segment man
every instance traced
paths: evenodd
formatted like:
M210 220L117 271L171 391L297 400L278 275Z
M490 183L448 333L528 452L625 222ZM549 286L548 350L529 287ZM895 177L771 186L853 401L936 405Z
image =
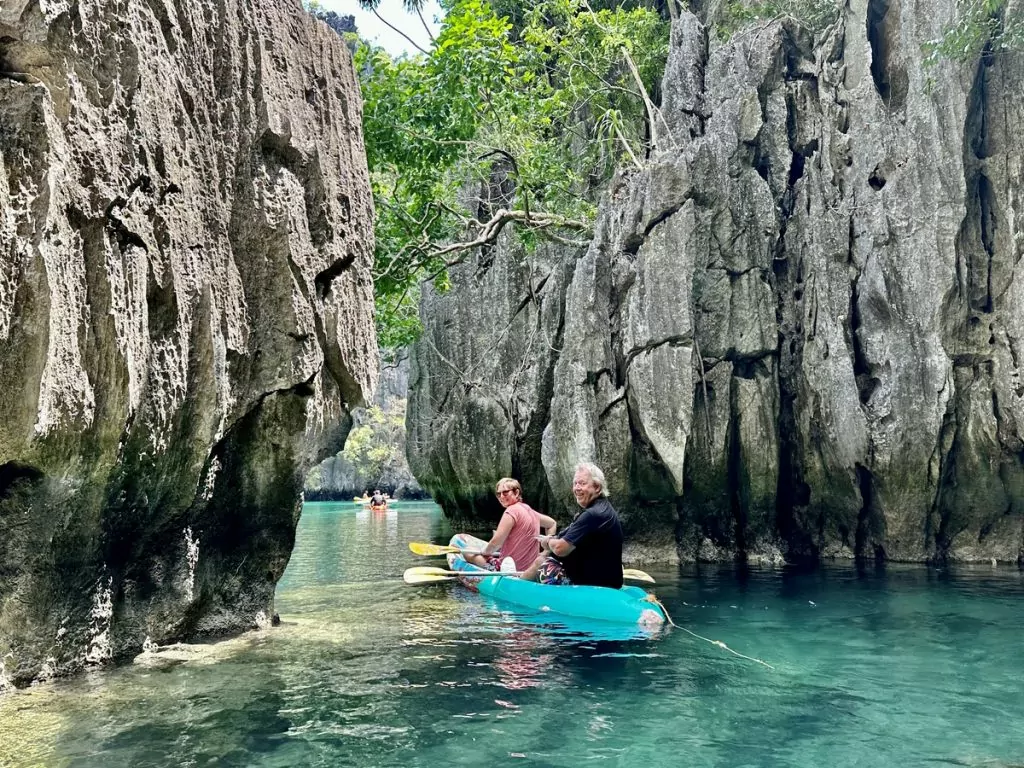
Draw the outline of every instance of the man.
M623 535L618 515L608 500L604 474L595 464L583 463L576 467L573 482L573 494L582 511L560 537L552 536L539 536L542 546L551 555L542 555L525 574L524 578L538 580L544 583L606 586L617 589L623 585L621 557L622 553Z
M379 489L375 489L369 505L372 507L384 508L387 504L387 500Z
M484 549L484 555L465 556L467 561L492 570L498 570L504 560L511 559L511 570L515 571L519 566L532 564L539 553L538 535L543 528L544 534L553 534L557 529L557 522L552 518L538 512L522 501L521 485L517 479L505 477L499 480L496 486L496 496L505 510L493 536ZM501 554L496 554L500 548Z

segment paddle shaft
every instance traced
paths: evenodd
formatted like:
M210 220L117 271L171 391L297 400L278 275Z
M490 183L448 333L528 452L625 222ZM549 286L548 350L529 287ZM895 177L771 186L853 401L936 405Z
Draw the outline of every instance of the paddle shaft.
M490 576L503 576L522 577L525 572L476 571L462 571L429 568L429 570L408 569L415 575L433 576L434 575L441 576L443 575L476 578L482 578Z
M425 556L439 556L449 554L495 556L500 556L499 552L486 553L480 550L464 549L449 545L440 545L418 542L410 542L409 547L414 554ZM637 569L623 568L623 575L625 579L647 583L656 583L654 578L645 572Z
M419 584L453 580L457 577L483 578L491 576L500 577L510 576L519 578L523 573L507 573L497 572L449 571L437 568L431 568L417 569L413 568L406 571L403 575L403 580L408 584Z
M422 556L440 556L448 554L491 555L499 555L498 551L487 553L481 550L465 549L448 545L438 545L420 542L409 542L409 548L413 553Z

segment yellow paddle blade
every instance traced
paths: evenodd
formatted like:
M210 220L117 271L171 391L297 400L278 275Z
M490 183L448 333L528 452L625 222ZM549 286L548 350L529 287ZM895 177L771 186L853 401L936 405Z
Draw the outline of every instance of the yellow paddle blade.
M418 574L407 571L402 576L406 584L417 584L432 583L453 580L453 576L443 574Z
M645 572L637 569L629 569L623 568L623 575L624 579L649 583L656 583L654 578Z
M423 566L409 568L405 571L405 575L413 574L414 575L450 575L455 572L442 568L426 566Z
M457 547L419 542L409 542L409 549L415 554L425 556L433 556L442 555L450 553L456 553L460 551Z

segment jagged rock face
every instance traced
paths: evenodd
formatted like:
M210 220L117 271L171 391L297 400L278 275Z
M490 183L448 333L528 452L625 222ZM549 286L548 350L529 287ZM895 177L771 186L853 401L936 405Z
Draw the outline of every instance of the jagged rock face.
M303 12L298 0L75 3L15 1L0 8L0 380L0 687L138 652L142 643L249 628L272 613L273 589L290 556L304 471L343 440L351 422L348 411L370 393L378 373L372 318L372 207L360 130L361 107L349 53L335 33Z
M549 506L549 493L540 454L542 432L549 419L554 363L563 344L562 332L565 291L574 264L558 249L545 244L527 254L512 233L503 233L497 244L451 269L451 289L443 294L425 284L421 302L425 331L411 352L407 424L407 453L412 473L452 518L498 517L501 509L494 496L494 483L503 476L521 477L526 498L539 509Z
M921 44L939 37L957 8L952 0L936 0L925 7L875 0L850 3L839 22L815 42L796 25L776 22L721 42L688 13L675 23L663 91L667 130L646 170L616 181L602 208L593 242L582 260L563 257L572 269L542 455L551 498L567 499L574 463L594 459L607 471L613 496L637 542L671 543L683 558L766 560L863 556L902 560L1018 560L1024 546L1021 385L1018 361L1022 329L1020 179L1024 154L1019 131L1024 64L1019 54L1002 54L966 64L944 61L925 68ZM458 344L433 340L455 367L465 364Z

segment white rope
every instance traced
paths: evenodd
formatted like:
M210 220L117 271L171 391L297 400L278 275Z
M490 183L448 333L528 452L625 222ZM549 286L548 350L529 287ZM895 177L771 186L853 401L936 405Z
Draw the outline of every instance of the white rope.
M672 619L662 602L652 596L652 600L660 607L669 623L673 627L679 629L694 637L727 651L736 656L762 665L770 669L775 670L773 666L757 658L745 655L730 648L722 641L714 640L704 637L684 627L677 625Z

